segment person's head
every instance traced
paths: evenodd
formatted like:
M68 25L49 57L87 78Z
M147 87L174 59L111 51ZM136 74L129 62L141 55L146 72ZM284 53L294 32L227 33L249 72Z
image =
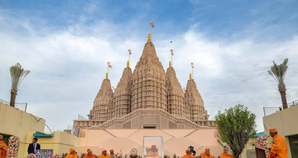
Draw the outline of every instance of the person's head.
M224 153L228 153L228 149L226 148L224 148Z
M39 138L34 137L32 141L33 143L37 143L38 139Z
M110 155L114 155L114 150L112 148L110 151Z
M272 138L273 137L276 135L277 135L277 131L276 128L272 128L268 130L270 131L269 132Z
M210 149L208 148L205 149L205 154L209 156L210 154Z
M70 153L71 155L75 155L76 153L74 149L72 148L70 148Z
M3 139L3 135L0 135L0 140L2 140Z
M156 151L156 145L152 145L151 148L152 151Z
M107 152L105 148L102 149L102 153L105 157L107 154Z
M194 147L193 146L189 146L190 151L191 150L194 150Z
M191 153L190 149L187 149L186 152L187 155L190 155Z
M90 157L92 155L92 151L89 149L88 148L87 153Z

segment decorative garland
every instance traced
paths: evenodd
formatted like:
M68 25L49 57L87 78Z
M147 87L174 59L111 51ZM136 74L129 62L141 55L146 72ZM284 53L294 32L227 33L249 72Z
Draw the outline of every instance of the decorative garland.
M257 146L260 147L268 149L267 148L267 137L265 136L259 136L257 139ZM266 157L268 157L269 153L269 150L265 150Z
M8 148L7 157L9 158L18 157L18 152L20 144L20 138L17 136L11 136L9 139L8 144Z
M32 153L26 156L28 157L25 158L36 158L36 155Z
M60 155L59 154L55 154L55 156L54 154L52 158L60 158Z

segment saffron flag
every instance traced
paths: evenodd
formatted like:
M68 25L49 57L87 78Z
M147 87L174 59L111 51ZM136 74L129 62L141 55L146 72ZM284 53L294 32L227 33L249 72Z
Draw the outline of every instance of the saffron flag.
M132 54L130 50L129 53L130 56Z
M109 68L112 68L112 65L108 65Z
M171 54L173 57L174 54L172 50Z
M152 26L153 29L154 27L154 23L153 22L151 26Z
M191 67L194 68L194 66Z

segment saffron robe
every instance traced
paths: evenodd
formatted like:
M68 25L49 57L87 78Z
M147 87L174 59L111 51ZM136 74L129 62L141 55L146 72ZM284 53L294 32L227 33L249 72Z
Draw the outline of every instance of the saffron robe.
M288 158L288 152L287 154L288 149L285 139L281 136L277 134L273 137L274 143L272 144L270 152L268 158Z
M191 155L187 155L187 153L184 157L183 155L183 158L195 158L195 156Z
M221 158L233 158L233 156L231 154L227 153L222 153L220 157Z
M98 158L111 158L110 155L106 154L106 155L105 157L102 153L101 156L100 154Z
M86 158L96 158L96 156L92 154L91 156L87 154L83 157Z
M78 158L76 154L73 155L69 153L70 154L66 154L68 155L64 158Z
M200 154L200 157L203 158L214 158L210 153L209 156L205 154L207 153L203 152Z
M4 141L0 141L0 146L2 146L4 147L0 149L0 158L6 158L7 154L7 146L5 142Z

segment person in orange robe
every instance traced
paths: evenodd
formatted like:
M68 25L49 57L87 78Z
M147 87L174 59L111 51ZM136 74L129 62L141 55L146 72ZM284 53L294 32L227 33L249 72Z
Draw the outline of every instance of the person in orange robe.
M151 157L151 158L156 157L154 158L159 158L159 155L156 148L156 145L152 145L151 148L152 149L148 152L146 157L148 158Z
M7 154L7 146L5 142L1 140L4 138L2 137L4 136L0 135L0 158L6 158Z
M210 153L210 149L208 148L206 148L204 153L203 151L200 155L201 158L214 158Z
M102 149L102 153L101 156L100 154L98 158L111 158L110 155L107 154L107 152L105 148Z
M114 154L114 150L112 148L110 151L110 157L113 158L119 158Z
M191 153L190 149L187 149L186 151L186 155L182 157L185 158L195 158L195 156L191 154Z
M233 158L233 156L232 155L228 153L228 149L226 148L224 148L224 152L221 154L220 158Z
M87 153L84 157L85 158L96 158L96 156L91 153L93 152L89 149L88 148Z
M74 149L72 147L70 150L70 153L68 154L67 155L65 158L78 158L76 153Z
M277 134L277 132L276 128L271 128L273 129L269 129L269 132L271 136L273 139L273 144L271 145L271 149L269 154L268 157L269 158L288 158L288 149L285 139L281 136Z

